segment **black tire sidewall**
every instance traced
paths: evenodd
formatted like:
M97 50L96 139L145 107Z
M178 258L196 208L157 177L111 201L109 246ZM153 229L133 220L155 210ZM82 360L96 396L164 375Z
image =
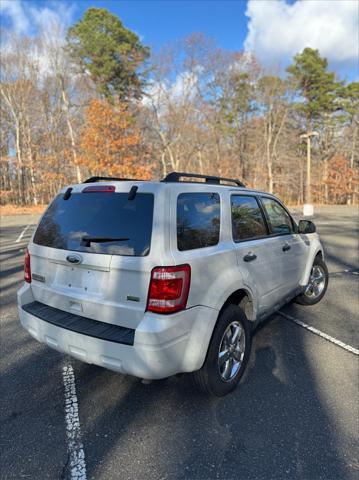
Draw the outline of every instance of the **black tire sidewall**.
M204 366L202 367L206 376L207 384L211 393L217 396L221 396L225 395L234 389L240 380L243 374L250 355L251 343L251 338L250 325L242 309L236 305L229 305L220 315L213 333ZM236 376L231 380L226 382L221 378L218 366L218 353L223 336L224 333L228 326L235 321L240 322L243 327L245 335L245 350L243 360L240 368Z

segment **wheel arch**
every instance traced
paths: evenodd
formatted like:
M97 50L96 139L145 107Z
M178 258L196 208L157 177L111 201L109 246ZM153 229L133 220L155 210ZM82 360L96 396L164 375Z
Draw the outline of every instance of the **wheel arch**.
M212 341L213 335L219 319L224 310L230 305L233 305L241 307L250 323L250 324L254 323L255 319L255 314L254 310L253 297L251 293L247 288L241 288L236 290L231 293L223 304L219 311L215 322L212 330L210 334L207 346L203 360L200 367L202 367L208 355L209 348ZM250 319L248 316L249 313Z
M310 245L310 250L308 254L306 265L301 279L299 283L302 287L303 286L307 285L311 270L311 269L316 257L319 256L325 262L323 247L319 240L318 236L314 234L314 238Z
M217 322L219 317L225 308L229 305L235 305L240 306L246 315L249 321L254 322L255 320L255 313L252 294L249 290L244 288L240 288L231 293L226 300L222 306L217 317Z
M322 261L323 260L324 262L324 255L323 250L320 250L316 253L315 258L318 257L320 257Z

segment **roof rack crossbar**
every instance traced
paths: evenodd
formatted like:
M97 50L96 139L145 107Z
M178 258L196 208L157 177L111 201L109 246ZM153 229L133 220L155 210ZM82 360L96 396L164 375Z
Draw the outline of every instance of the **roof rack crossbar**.
M122 178L118 177L106 177L98 176L94 176L85 180L83 183L92 183L102 181L135 181L139 179Z
M205 179L205 183L220 185L221 181L226 182L234 183L238 187L246 188L245 186L240 180L216 176L203 175L183 172L172 172L165 177L161 182L172 182L176 183L181 181L179 180L184 177L192 178Z

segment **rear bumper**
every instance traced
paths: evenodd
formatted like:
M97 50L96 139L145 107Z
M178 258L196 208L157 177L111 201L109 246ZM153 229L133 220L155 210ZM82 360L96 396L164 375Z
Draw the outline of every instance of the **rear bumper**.
M206 356L208 346L218 314L216 310L207 307L199 306L170 315L158 315L146 312L141 322L136 329L133 346L96 338L59 327L25 311L21 306L34 301L31 289L31 285L25 284L18 292L19 313L21 324L35 339L59 351L70 355L87 363L94 364L126 374L148 379L161 379L182 372L190 372L200 369Z

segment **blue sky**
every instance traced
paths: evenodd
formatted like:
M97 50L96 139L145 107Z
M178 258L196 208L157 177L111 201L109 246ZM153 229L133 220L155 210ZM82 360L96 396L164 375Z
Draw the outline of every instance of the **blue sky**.
M139 1L126 1L120 2L103 0L95 2L96 6L103 6L119 16L127 26L140 34L144 42L156 48L167 42L187 35L193 32L202 32L216 39L221 47L234 50L242 50L247 31L247 18L245 17L246 1L192 1L188 0L180 1L153 1L149 0ZM83 8L84 1L79 4Z
M45 28L51 18L57 18L63 25L64 31L71 24L77 21L89 7L103 7L118 15L126 26L139 34L145 44L156 50L165 44L194 32L201 32L215 39L220 47L232 50L245 50L254 52L263 64L283 67L289 63L293 55L307 46L319 49L322 54L328 58L330 66L342 78L346 77L350 80L358 79L359 34L358 30L359 12L359 2L355 0L225 0L129 0L125 1L117 0L47 0L1 0L2 26L22 34L34 35L38 29Z

